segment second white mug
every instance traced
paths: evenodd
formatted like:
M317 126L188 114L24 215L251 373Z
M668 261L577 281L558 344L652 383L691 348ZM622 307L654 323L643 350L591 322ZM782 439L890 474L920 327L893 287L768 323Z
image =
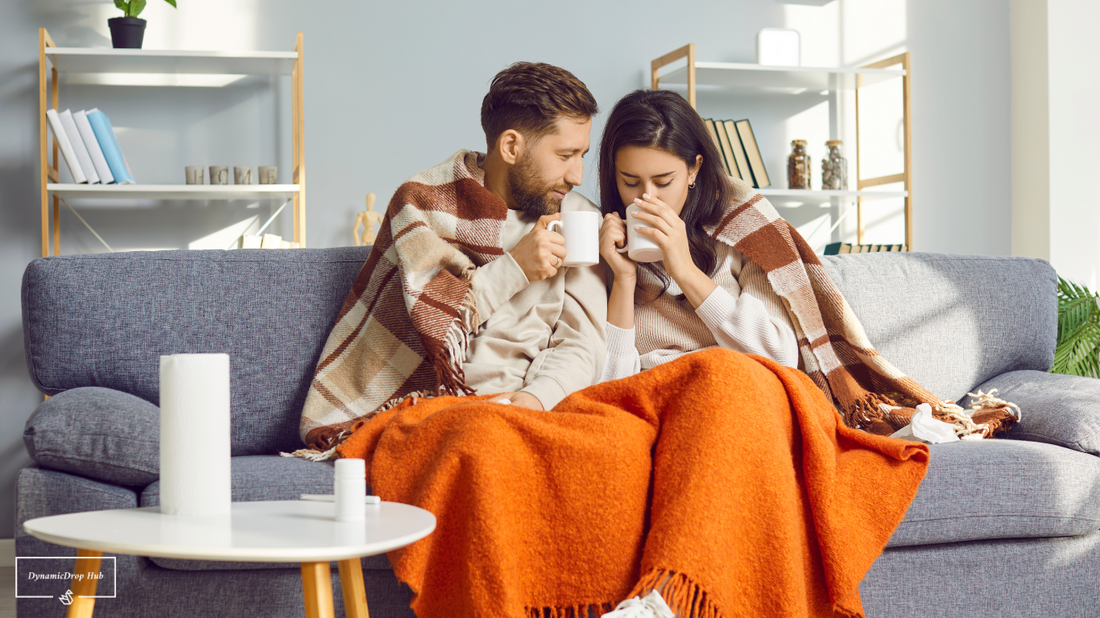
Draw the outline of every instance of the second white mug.
M621 253L625 253L636 262L642 263L659 261L663 259L663 251L656 243L646 236L639 233L634 227L639 226L649 228L650 226L633 217L634 212L643 211L638 205L632 203L626 210L627 245L617 250Z
M553 221L547 226L548 230L555 231L556 227L565 238L566 256L562 265L571 267L596 265L599 261L599 235L600 213L585 211L572 211L561 213L563 218L559 221Z

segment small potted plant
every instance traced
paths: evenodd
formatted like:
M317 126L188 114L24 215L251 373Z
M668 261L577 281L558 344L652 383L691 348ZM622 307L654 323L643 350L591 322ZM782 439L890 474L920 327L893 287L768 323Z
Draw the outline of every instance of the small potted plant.
M146 21L137 17L146 6L146 0L114 0L115 6L124 12L124 16L107 19L111 34L113 48L141 48ZM171 6L176 7L176 0L166 0Z

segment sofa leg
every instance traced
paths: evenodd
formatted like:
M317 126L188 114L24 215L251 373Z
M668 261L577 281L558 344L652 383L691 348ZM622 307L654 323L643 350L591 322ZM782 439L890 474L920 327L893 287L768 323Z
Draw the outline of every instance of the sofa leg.
M362 568L359 558L343 560L338 562L339 572L346 616L348 618L369 618Z
M301 563L301 568L306 618L335 618L330 567L328 562Z
M100 572L102 552L93 550L79 549L74 567L74 577L72 581L72 598L67 611L67 618L91 618L94 610L98 579L92 576Z

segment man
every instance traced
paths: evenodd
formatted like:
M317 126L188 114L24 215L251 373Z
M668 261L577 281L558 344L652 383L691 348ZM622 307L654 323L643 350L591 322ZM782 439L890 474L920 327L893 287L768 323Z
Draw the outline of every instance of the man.
M606 287L599 267L562 268L566 253L562 234L546 230L548 223L561 217L560 210L599 210L595 205L570 190L583 182L583 157L589 151L591 118L597 111L596 102L585 86L567 71L545 64L517 63L497 75L483 101L481 114L488 147L483 165L486 188L509 205L502 243L507 255L478 269L472 281L480 310L489 315L472 342L464 368L467 385L482 393L504 392L513 405L547 411L568 394L591 385L600 374L604 357L604 325L606 313Z
M534 410L549 410L568 394L593 384L600 374L605 352L606 287L600 267L563 267L566 254L562 235L546 228L563 211L600 209L571 190L582 183L584 155L589 151L591 118L599 109L585 85L564 69L541 63L517 63L498 73L484 99L481 114L489 152L461 151L437 166L413 176L394 193L374 247L354 285L324 348L303 412L300 432L316 458L329 456L360 422L412 394L502 394L495 399Z

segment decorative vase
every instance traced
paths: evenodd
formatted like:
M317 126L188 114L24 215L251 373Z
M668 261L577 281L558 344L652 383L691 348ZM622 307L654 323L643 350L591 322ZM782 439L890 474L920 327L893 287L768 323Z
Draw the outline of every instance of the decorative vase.
M140 18L127 16L108 19L108 24L111 32L112 44L114 48L131 48L140 49L142 45L144 30L146 25L146 20Z

